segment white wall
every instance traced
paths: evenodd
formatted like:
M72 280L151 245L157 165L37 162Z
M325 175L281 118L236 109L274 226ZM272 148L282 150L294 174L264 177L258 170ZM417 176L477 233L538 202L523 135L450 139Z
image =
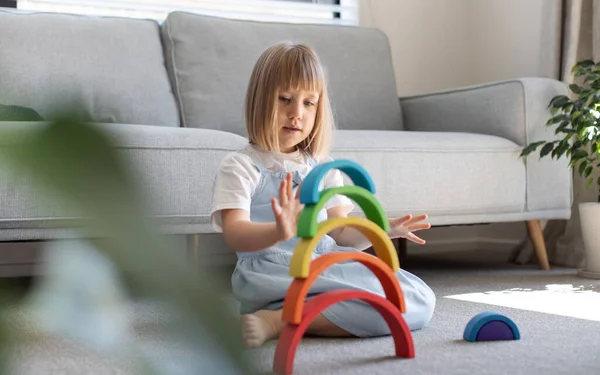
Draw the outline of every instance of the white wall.
M556 77L558 73L558 53L560 46L560 0L361 0L360 21L362 26L381 28L389 37L396 77L398 96L407 96L463 86L526 76ZM503 223L486 225L434 228L422 234L429 244L418 251L438 251L479 248L492 249L502 249L513 248L527 237L524 223Z
M470 63L472 45L469 41L469 2L458 0L360 0L360 26L375 27L384 31L389 38L395 70L398 92L401 96L426 92L473 83Z
M473 79L477 82L486 82L528 76L557 77L559 65L557 64L560 45L560 0L458 0L470 5L471 23L470 42L472 46L471 50Z
M399 96L431 92L442 89L525 76L536 76L553 77L558 74L557 55L560 44L560 0L360 0L360 26L377 27L386 33L390 41Z

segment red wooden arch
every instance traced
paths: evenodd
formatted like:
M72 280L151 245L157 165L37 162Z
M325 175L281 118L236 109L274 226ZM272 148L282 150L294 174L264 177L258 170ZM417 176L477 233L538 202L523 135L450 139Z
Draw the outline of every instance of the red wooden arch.
M388 325L394 340L396 357L415 358L414 344L411 333L409 328L397 307L387 300L375 294L356 290L336 290L320 294L308 301L305 306L300 324L287 324L282 331L276 347L273 368L274 372L281 375L291 375L293 371L293 365L297 348L307 328L314 318L331 305L346 300L359 299L368 303L380 313Z

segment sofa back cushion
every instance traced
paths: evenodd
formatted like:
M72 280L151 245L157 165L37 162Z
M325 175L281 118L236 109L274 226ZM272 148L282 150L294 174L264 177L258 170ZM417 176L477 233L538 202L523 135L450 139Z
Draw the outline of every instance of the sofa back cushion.
M183 126L189 127L219 129L246 136L243 115L243 108L245 93L253 67L260 54L268 47L280 41L304 42L315 49L327 71L331 100L338 129L372 129L397 130L402 128L402 120L388 40L384 33L376 29L327 25L304 25L233 20L173 11L162 25L162 33L167 65L179 106Z
M172 126L180 126L178 111L165 66L160 36L160 27L157 21L106 17L95 17L46 13L21 13L2 10L0 14L0 103L30 107L46 117L67 106L87 121Z

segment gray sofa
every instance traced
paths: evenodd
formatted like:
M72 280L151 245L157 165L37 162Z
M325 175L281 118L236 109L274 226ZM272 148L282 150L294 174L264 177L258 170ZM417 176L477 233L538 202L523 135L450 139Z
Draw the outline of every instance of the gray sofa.
M46 117L63 104L76 105L80 115L106 130L121 153L129 159L142 193L148 198L152 213L166 233L194 235L213 233L209 220L212 182L220 160L229 152L246 145L242 111L245 88L254 62L265 47L281 40L305 41L316 49L327 69L338 131L332 157L354 159L365 167L375 181L378 197L390 217L410 213L428 212L433 226L518 221L527 221L531 236L540 236L539 219L568 219L572 200L571 175L566 162L530 157L525 164L518 154L528 142L555 137L544 125L549 113L546 106L553 96L569 92L563 83L545 78L516 79L419 96L398 98L388 39L377 29L341 26L295 25L229 20L174 11L163 24L148 20L108 18L0 10L0 103L30 107ZM47 203L42 187L17 188L0 166L0 241L42 240L82 236L76 214ZM23 122L4 122L0 126L16 131L45 123ZM358 207L353 214L362 215ZM536 247L543 252L543 243Z

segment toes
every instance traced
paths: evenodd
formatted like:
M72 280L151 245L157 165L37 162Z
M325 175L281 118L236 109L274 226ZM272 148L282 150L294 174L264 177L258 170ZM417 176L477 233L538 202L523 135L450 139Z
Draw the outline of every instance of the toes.
M265 339L263 330L261 330L261 322L259 317L250 314L242 316L241 320L242 324L242 336L244 343L247 348L255 348L259 347L264 343Z
M245 339L244 342L247 349L253 349L262 346L262 341L258 339Z

